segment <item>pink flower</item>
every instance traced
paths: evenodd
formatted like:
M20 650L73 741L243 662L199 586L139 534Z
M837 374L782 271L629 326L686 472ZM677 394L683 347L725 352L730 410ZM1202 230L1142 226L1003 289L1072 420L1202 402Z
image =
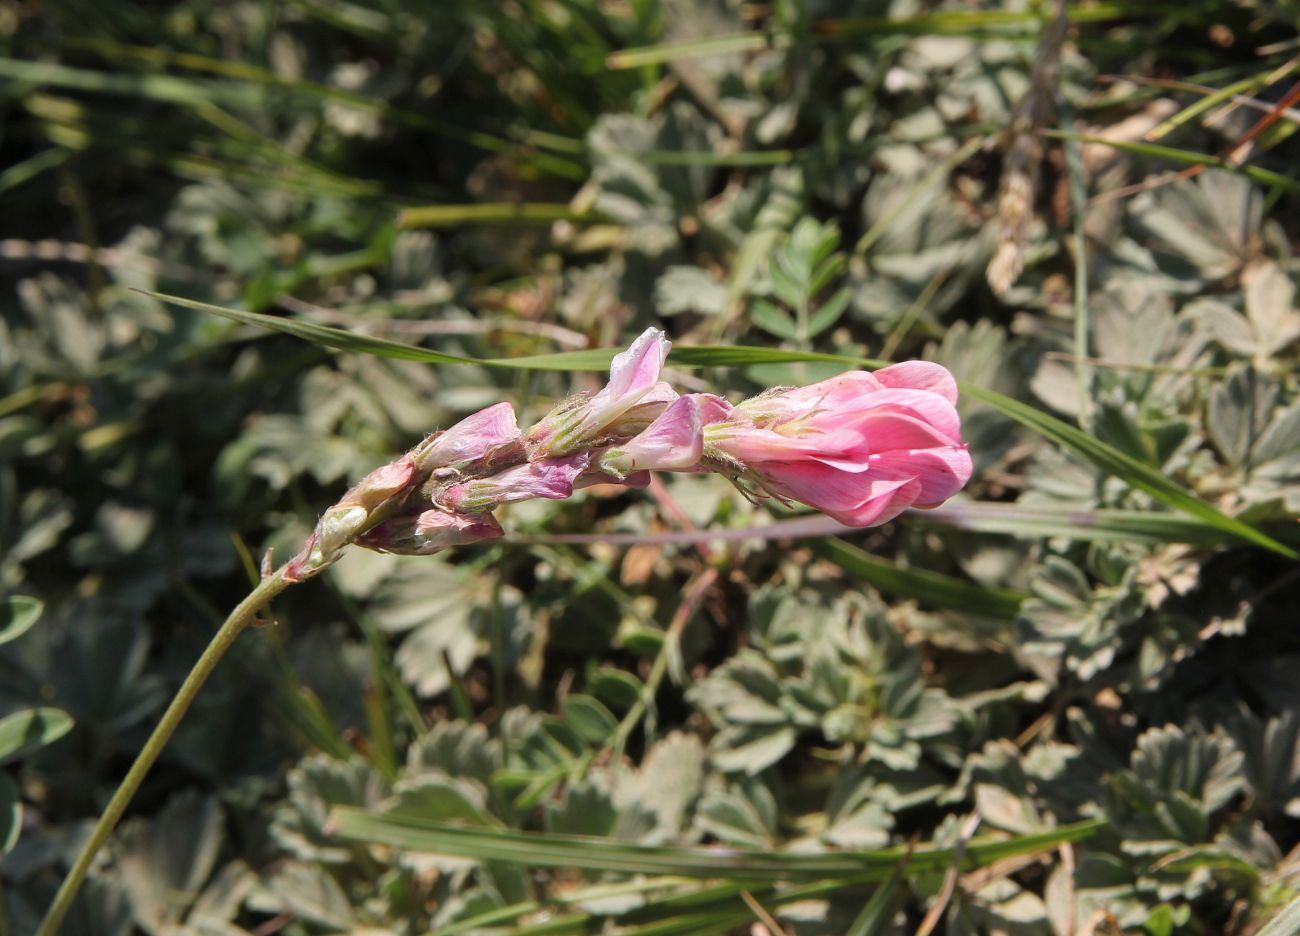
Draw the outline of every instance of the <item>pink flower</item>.
M450 485L435 496L438 505L455 512L476 513L490 510L500 505L537 497L552 499L565 499L572 495L575 483L589 465L590 453L582 452L574 455L557 458L543 458L511 468L494 475Z
M467 545L503 536L503 530L491 514L469 516L432 508L417 513L392 518L381 523L360 537L356 544L378 551L404 555L429 555L454 546Z
M600 458L599 465L602 470L619 477L646 470L692 470L699 464L704 450L703 426L726 419L733 409L726 401L712 394L688 394L680 397L667 406L655 421L625 444L607 450Z
M649 327L627 350L615 356L612 362L609 383L591 398L579 402L563 404L529 431L526 441L531 457L549 457L565 455L587 448L605 437L634 435L652 422L666 405L677 398L676 391L658 379L671 344L661 330Z
M739 481L749 481L775 496L805 503L849 525L866 526L887 522L909 507L933 507L955 494L969 479L973 467L966 446L961 442L955 381L941 365L909 361L872 373L853 371L810 386L767 393L736 406L732 418L709 426L705 431L706 453L739 467Z
M447 430L430 437L414 451L415 465L424 472L447 468L455 470L482 459L494 450L512 446L520 441L521 437L513 407L504 402L486 408L460 421Z

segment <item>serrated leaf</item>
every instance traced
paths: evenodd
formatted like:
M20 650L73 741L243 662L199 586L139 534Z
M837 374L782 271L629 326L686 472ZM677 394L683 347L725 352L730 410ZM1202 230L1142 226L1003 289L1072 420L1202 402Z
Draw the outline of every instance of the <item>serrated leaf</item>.
M1300 336L1300 314L1294 306L1296 285L1277 264L1270 260L1258 260L1247 266L1242 275L1242 286L1246 315L1255 337L1257 352L1262 358L1268 358L1283 350Z
M224 816L218 802L192 791L173 796L155 818L131 820L118 832L114 850L137 924L150 934L159 934L183 920L214 868L224 837Z
M13 596L0 603L0 644L8 643L23 635L36 623L43 611L45 605L38 599L27 596Z
M1208 415L1208 427L1211 437L1229 462L1235 466L1244 465L1250 458L1251 452L1272 417L1278 394L1276 387L1268 377L1250 365L1234 368L1225 380L1216 387L1210 399Z
M268 882L269 887L283 911L338 932L354 932L353 910L346 894L335 879L321 866L291 860L277 867Z
M63 737L73 726L73 719L60 709L46 707L20 711L0 719L0 765L17 760Z

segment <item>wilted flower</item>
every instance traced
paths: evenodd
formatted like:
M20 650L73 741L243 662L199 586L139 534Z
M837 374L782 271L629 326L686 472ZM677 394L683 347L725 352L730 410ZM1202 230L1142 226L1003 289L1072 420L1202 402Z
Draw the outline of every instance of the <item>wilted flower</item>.
M969 479L972 469L969 453L961 441L955 381L941 365L909 361L871 373L856 370L806 387L771 392L736 406L732 418L705 429L706 452L718 458L724 471L728 462L737 480L779 497L805 503L851 526L883 524L909 507L935 506L955 494Z
M567 401L532 428L525 439L531 457L556 457L587 449L609 437L629 437L641 431L655 419L666 405L677 398L677 393L667 384L658 379L671 344L660 329L649 328L625 351L615 356L612 362L609 383L592 397Z

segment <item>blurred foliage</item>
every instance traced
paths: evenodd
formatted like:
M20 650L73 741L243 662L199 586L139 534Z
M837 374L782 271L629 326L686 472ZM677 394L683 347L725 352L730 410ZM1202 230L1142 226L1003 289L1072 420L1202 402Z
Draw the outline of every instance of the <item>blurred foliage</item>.
M0 2L0 592L0 934L31 932L88 828L173 690L269 549L285 558L346 483L471 410L508 398L529 421L588 378L349 355L159 303L133 289L157 290L488 359L610 346L652 323L682 342L942 361L963 379L1065 418L1222 510L1296 546L1300 499L1297 264L1295 2L1192 0L1176 5L1052 4L902 0L504 0L301 0ZM264 933L752 933L760 908L789 933L1249 934L1300 895L1299 575L1286 557L1178 531L1165 505L969 399L963 413L978 472L965 500L852 537L874 557L769 536L694 546L649 537L692 526L738 531L767 520L717 478L674 476L658 491L512 506L506 541L432 560L353 554L321 580L288 592L216 673L120 829L62 931L103 936ZM965 849L972 821L1012 851L978 871L936 866L810 882L799 861L896 845ZM630 869L654 847L715 845L790 856L790 883L720 870L712 884ZM737 393L821 378L843 365L797 362L677 372L681 385ZM356 814L465 830L432 854L339 834L338 819ZM597 835L610 863L551 868L545 843ZM539 836L505 857L484 849L516 830ZM1052 831L1087 819L1100 831L1073 845Z

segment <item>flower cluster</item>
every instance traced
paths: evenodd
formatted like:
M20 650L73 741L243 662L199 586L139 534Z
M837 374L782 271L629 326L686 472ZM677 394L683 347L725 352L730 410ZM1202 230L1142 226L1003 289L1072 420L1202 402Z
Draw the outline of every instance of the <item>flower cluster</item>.
M324 514L302 551L290 562L285 574L291 581L309 577L333 563L350 542L384 552L422 555L503 535L492 510L501 505L531 498L565 499L584 486L600 483L646 486L650 471L718 472L751 496L803 503L854 527L886 523L908 507L935 507L964 487L972 471L970 456L960 437L956 382L943 366L914 360L874 372L852 371L806 387L774 389L734 406L712 393L678 394L659 377L671 343L653 327L613 360L608 384L595 395L571 397L524 434L509 403L494 405L429 438L397 461L373 471Z

